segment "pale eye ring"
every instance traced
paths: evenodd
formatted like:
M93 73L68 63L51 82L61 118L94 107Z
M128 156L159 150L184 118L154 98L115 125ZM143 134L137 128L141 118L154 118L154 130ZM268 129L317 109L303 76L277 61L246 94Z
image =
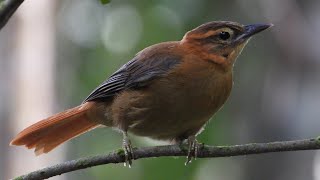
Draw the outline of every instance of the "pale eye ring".
M226 31L221 31L219 34L219 38L223 40L228 40L230 37L230 33Z

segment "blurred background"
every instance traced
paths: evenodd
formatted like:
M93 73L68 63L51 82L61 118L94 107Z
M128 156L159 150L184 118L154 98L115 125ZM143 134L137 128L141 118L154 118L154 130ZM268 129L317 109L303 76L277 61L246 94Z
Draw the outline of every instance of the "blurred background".
M82 0L48 1L29 0L24 2L0 34L0 179L8 179L44 167L65 161L86 156L106 153L121 147L122 135L108 128L97 129L68 142L46 155L35 157L32 151L19 147L8 147L9 142L19 131L35 122L52 114L77 105L99 84L142 49L150 45L164 41L180 40L187 31L205 22L219 20L230 20L246 24L264 22L275 24L273 28L254 37L245 49L235 65L234 74L234 86L232 94L222 110L218 112L211 122L206 126L206 130L198 137L199 141L212 145L225 145L299 139L320 136L320 35L320 1L308 0L303 1L293 0L228 0L224 1L212 0L164 0L160 1L140 0L113 0L107 5L103 5L97 0ZM320 151L306 151L265 154L227 158L199 159L186 167L184 164L185 158L157 158L134 161L133 169L126 168L121 164L101 166L65 174L51 179L61 180L70 179L129 179L133 180L168 179L205 180L209 179L224 180L320 180ZM143 138L131 136L134 146L150 146L162 143Z

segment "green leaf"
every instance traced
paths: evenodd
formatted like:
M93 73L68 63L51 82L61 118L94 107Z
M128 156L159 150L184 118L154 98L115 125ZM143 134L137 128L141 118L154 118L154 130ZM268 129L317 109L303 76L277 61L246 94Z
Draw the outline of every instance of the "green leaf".
M102 4L106 4L110 3L111 0L100 0L100 1Z

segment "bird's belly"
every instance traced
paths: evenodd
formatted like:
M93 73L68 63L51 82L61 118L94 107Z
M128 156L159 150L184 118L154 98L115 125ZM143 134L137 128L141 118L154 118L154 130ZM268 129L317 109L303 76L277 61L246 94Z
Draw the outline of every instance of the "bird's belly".
M129 127L129 131L137 135L150 137L155 139L170 140L180 138L185 138L191 135L194 135L198 133L214 113L217 112L226 100L230 92L230 88L223 88L218 92L213 92L216 96L209 93L205 94L200 92L190 92L183 89L179 89L180 87L173 87L169 89L162 89L160 88L150 89L146 92L142 92L143 95L135 96L136 100L136 103L131 103L131 109L129 114L131 115L128 126ZM172 93L172 88L175 88L177 93ZM216 87L213 91L218 91Z
M180 136L187 136L192 134L196 134L210 117L211 116L203 117L200 116L195 113L177 112L175 113L171 111L163 111L155 113L155 110L150 108L151 109L145 110L145 115L142 119L134 120L129 126L129 131L137 135L150 137L155 139L159 139L166 140L173 139Z

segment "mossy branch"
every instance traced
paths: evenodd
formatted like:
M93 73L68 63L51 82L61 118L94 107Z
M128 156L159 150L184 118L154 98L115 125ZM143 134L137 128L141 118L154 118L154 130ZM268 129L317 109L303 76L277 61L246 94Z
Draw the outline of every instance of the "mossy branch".
M25 0L4 0L0 1L0 30L5 26L10 18L18 8L24 1Z
M226 146L209 146L205 145L201 147L198 154L198 158L204 158L225 157L246 155L267 153L274 152L294 151L307 150L313 150L320 149L320 138L316 138L314 139L310 139L291 141L287 141L264 143L256 143L240 145ZM123 150L118 150L108 154L102 155L93 156L69 161L49 167L38 170L19 177L15 178L16 180L25 179L31 180L32 179L44 179L70 172L95 166L106 164L116 163L120 163L124 162L124 155ZM154 157L175 156L187 156L187 148L182 147L178 145L168 145L166 146L159 146L138 148L134 148L133 152L136 160L137 159Z

